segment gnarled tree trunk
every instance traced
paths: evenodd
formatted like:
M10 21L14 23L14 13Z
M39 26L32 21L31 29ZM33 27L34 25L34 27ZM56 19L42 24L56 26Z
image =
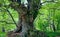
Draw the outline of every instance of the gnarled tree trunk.
M28 6L26 7L24 6L24 4L20 4L21 5L15 6L12 2L11 7L13 7L18 12L18 15L19 15L19 20L17 25L17 29L15 31L11 32L8 34L8 37L17 37L17 35L19 35L19 37L34 37L34 36L36 37L34 33L35 33L33 23L34 20L37 17L33 15L38 15L36 14L38 12L38 9L39 9L40 0L37 1L36 3L36 0L27 0L28 1ZM31 33L31 32L33 32ZM32 34L33 33L33 34ZM40 35L40 34L39 35Z

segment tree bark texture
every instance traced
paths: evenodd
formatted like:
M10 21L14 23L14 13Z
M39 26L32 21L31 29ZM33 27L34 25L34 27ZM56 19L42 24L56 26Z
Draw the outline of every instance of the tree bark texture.
M36 16L34 16L36 14L36 15L38 15L36 14L38 10L40 1L36 2L36 0L34 1L33 0L28 0L28 7L25 7L24 4L18 5L18 6L16 6L14 4L11 4L11 7L14 8L18 12L18 15L19 15L19 20L18 20L17 29L15 31L11 32L8 34L8 37L17 37L17 35L19 35L19 37L37 37L37 31L36 31L36 35L34 34L35 32L34 30L33 22L36 17ZM42 32L41 31L39 35L41 34L44 35L44 33L42 34ZM44 36L41 36L44 37ZM35 12L36 12L36 13ZM35 17L35 18L34 17ZM33 33L33 34L32 33Z

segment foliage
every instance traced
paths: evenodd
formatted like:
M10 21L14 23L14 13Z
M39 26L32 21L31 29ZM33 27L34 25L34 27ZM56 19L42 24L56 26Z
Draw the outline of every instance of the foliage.
M34 21L34 25L37 30L47 32L45 33L49 36L54 36L60 34L60 33L57 32L60 32L60 0L55 0L55 2L48 2L44 3L40 9L38 10L38 14ZM12 3L8 0L0 0L0 5L1 3L0 8L0 37L4 37L2 35L6 36L5 35L7 34L2 32L2 27L4 27L6 32L16 29L16 26L13 21L11 17L7 11L5 10L8 9L9 10L13 17L16 23L18 22L18 15L17 11L13 9L10 7L9 8L9 4ZM53 25L52 27L51 22L52 24L54 19L54 25L56 30L55 33L54 31L53 29ZM42 2L45 2L47 0L42 0ZM22 0L22 2L23 2L27 0ZM52 33L48 34L50 33L48 32L54 32ZM37 0L36 0L36 4L37 2ZM26 3L27 2L25 2L25 3ZM53 35L54 34L56 35Z
M59 7L60 9L59 5L60 6L58 2L54 3L56 2L52 3L54 2L47 2L49 3L45 3L45 5L43 5L41 9L40 9L36 19L35 20L36 27L39 31L40 30L48 32L53 31L53 30L52 26L50 29L49 20L50 18L50 20L54 20L54 22L56 24L54 24L56 28L56 31L59 31L57 29L59 28L57 28L59 24L58 25L58 20L60 16L60 11Z

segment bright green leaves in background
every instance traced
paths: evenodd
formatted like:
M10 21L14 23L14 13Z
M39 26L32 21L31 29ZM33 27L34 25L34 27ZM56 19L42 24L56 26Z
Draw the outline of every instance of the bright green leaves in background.
M13 21L10 15L9 16L9 12L3 10L3 11L0 12L0 32L2 29L2 27L4 27L6 31L10 31L15 29L16 27L16 26ZM9 10L12 15L12 16L17 24L18 21L18 16L17 11L16 11L13 9L9 8L8 10Z
M39 12L36 19L35 20L34 24L37 26L35 26L36 28L37 29L41 31L51 32L55 32L53 30L53 28L51 24L53 21L54 19L54 24L56 31L56 32L60 32L60 20L59 22L60 18L60 3L58 2L54 3L56 2L49 2L45 3L39 11Z

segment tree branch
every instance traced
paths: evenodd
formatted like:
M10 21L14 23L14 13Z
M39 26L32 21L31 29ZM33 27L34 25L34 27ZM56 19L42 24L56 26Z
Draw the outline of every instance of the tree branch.
M57 3L54 1L46 1L44 2L40 3L42 4L52 2Z
M14 19L9 10L7 10L7 11L11 17L14 23L14 25L15 23L17 27L18 27Z

